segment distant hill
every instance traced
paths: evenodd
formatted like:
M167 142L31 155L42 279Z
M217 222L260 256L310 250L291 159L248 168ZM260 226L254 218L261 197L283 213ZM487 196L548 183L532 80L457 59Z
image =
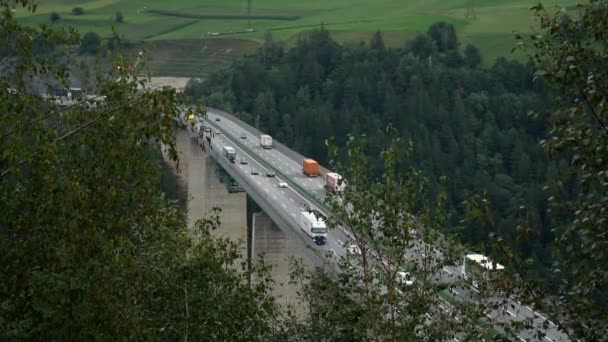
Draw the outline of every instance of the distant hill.
M50 13L58 12L61 18L56 24L74 25L82 32L95 31L103 35L110 35L112 24L130 40L172 40L217 37L245 38L261 41L265 30L272 30L274 38L291 40L299 33L313 28L323 23L337 41L354 41L369 40L370 34L378 30L382 31L386 45L399 46L418 32L424 31L435 21L448 21L456 26L459 36L464 43L473 42L479 47L487 62L491 62L498 56L508 56L514 43L513 31L530 32L535 24L529 10L536 0L410 0L404 1L382 0L251 0L251 19L249 20L247 0L45 0L40 2L37 13L30 15L20 8L15 12L25 24L50 23ZM572 8L573 1L545 0L544 5L551 9L557 6ZM72 9L80 6L85 13L74 16ZM123 23L115 22L116 12L122 12Z

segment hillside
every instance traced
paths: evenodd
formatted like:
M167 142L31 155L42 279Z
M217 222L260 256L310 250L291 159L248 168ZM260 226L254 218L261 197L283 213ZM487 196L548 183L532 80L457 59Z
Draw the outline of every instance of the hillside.
M75 25L81 32L96 31L103 35L110 35L112 24L130 40L175 40L224 36L260 40L266 30L272 30L274 38L291 40L299 33L323 23L337 41L353 41L368 40L371 33L380 30L384 33L385 42L390 46L400 46L417 32L425 31L431 23L442 20L454 24L463 43L474 42L480 49L488 65L498 56L510 56L513 43L513 31L530 32L535 24L528 9L537 1L529 0L413 0L405 1L383 0L370 1L356 0L310 0L306 1L286 0L251 0L252 16L249 27L247 16L247 0L176 0L169 2L158 0L45 0L34 15L29 15L23 10L19 9L15 12L23 23L33 25L50 22L50 12L57 11L61 17L57 24ZM546 7L571 7L575 2L564 0L545 0ZM125 20L121 23L114 23L115 12L121 12ZM74 15L71 10L75 7L81 7L85 12L80 15Z

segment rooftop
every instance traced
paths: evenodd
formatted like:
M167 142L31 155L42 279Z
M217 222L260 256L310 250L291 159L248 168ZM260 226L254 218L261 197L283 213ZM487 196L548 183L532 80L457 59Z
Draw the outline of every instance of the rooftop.
M504 266L497 263L494 265L491 260L486 257L486 256L479 254L470 254L466 255L467 260L468 259L476 262L481 266L487 269L491 270L493 269L500 270L504 269Z

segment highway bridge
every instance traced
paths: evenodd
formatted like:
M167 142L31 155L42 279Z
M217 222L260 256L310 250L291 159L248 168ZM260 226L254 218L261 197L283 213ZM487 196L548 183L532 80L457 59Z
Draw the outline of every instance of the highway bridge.
M353 239L348 230L341 227L329 230L326 244L320 246L315 244L309 236L301 230L298 221L300 212L315 209L328 216L324 203L325 193L323 178L310 178L302 174L301 167L303 156L274 140L272 149L264 149L260 146L259 135L264 134L230 114L209 107L205 117L198 115L195 120L200 124L204 123L212 128L212 137L207 144L205 138L201 140L198 132L190 128L194 138L199 139L207 148L207 152L231 176L266 213L284 233L297 244L312 263L320 267L328 267L327 259L335 261L347 254L347 246L352 243ZM489 311L486 315L489 322L498 323L527 320L532 320L534 328L518 332L513 338L517 341L561 342L570 340L551 320L541 313L513 298L508 298L502 308ZM476 301L479 291L472 286L456 280L461 280L461 265L444 267L433 279L439 282L452 284L448 295L459 301ZM437 249L420 242L406 252L409 262L417 262L428 253L442 254ZM236 162L232 163L222 156L222 148L225 144L235 148L237 155ZM72 99L51 97L59 106L73 105ZM439 309L449 311L451 306L447 301ZM266 177L267 171L274 171L276 177ZM89 95L93 100L102 101L99 96ZM280 187L278 183L288 183L288 188ZM321 173L327 173L327 169L321 167ZM545 336L538 336L537 331L542 331ZM183 117L181 122L190 126ZM496 301L506 300L502 298L495 298ZM242 163L241 159L247 160L246 164ZM458 335L453 339L458 341Z
M284 232L289 238L300 243L302 250L312 262L318 266L326 266L327 255L335 260L346 255L347 245L353 242L348 230L341 227L329 230L327 244L319 246L313 243L312 239L300 229L298 222L300 212L315 208L327 216L327 210L324 205L325 191L323 178L310 178L302 174L301 163L304 157L273 140L273 149L263 149L260 145L259 136L263 133L225 112L208 108L206 118L199 116L195 119L199 125L203 123L211 129L210 146L205 139L200 140L207 146L207 151L245 190ZM515 298L509 298L503 309L488 311L487 316L488 321L496 323L532 319L536 328L519 332L513 339L521 341L570 341L565 334L558 330L557 326L546 317L529 306L524 305ZM472 286L457 282L461 274L461 266L446 266L434 277L437 281L454 284L450 289L449 295L458 300L475 301L479 292ZM414 263L427 253L442 253L438 250L421 242L407 252L407 258ZM221 153L224 144L235 148L237 155L235 163L229 162ZM266 177L267 170L276 173L276 177ZM200 139L198 132L194 129L190 128L194 137ZM536 329L542 330L546 336L537 336ZM278 183L288 183L288 188L280 187ZM449 310L448 302L441 309ZM242 163L241 159L247 160L247 164ZM321 168L322 174L328 170Z

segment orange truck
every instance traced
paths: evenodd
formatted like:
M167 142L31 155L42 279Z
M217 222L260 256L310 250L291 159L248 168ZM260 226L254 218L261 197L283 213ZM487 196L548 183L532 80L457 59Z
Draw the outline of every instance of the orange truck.
M310 177L315 177L319 176L319 166L317 162L315 160L311 159L304 159L303 161L303 165L302 172L306 175Z

